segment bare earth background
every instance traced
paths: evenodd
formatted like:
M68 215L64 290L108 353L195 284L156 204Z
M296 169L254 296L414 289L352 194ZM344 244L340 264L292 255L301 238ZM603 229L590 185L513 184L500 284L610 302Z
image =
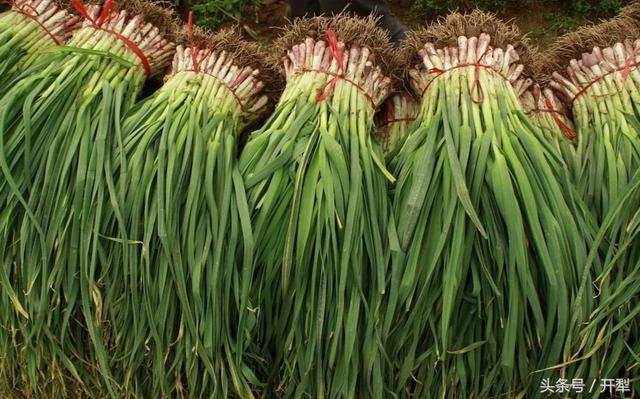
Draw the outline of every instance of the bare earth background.
M527 33L540 48L548 47L556 37L587 23L614 16L628 0L397 0L385 2L388 6L403 22L408 28L414 28L454 10L468 10L478 7L495 13L504 20L513 20L523 31ZM175 0L174 3L182 15L186 15L188 9L193 9L197 23L213 29L229 23L241 23L245 28L247 34L257 40L267 42L278 34L279 28L286 24L287 0Z

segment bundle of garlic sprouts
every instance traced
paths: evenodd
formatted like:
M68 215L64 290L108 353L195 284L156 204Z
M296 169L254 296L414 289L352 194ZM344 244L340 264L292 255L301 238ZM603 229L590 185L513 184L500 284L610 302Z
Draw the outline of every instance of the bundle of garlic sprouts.
M117 224L119 232L113 263L124 267L112 267L107 281L111 282L107 296L114 298L111 312L113 341L117 352L114 358L129 359L119 372L128 391L146 397L181 395L181 388L191 396L252 398L256 382L244 352L251 339L256 320L249 298L252 276L254 240L244 185L237 166L238 143L243 126L263 114L268 101L262 93L261 71L253 66L260 59L256 46L241 40L235 31L223 31L202 42L210 48L178 46L171 72L162 88L152 96L142 101L126 116L123 128L123 157L128 162L113 178L120 177L112 193L118 205L105 214L111 224ZM250 61L235 49L242 47L255 58ZM146 359L152 363L150 375L143 369ZM145 378L151 378L153 384L144 384Z
M108 200L106 193L112 165L112 151L121 144L120 118L133 105L147 77L159 72L170 62L174 45L164 37L169 30L143 22L146 16L166 15L167 11L146 3L144 15L131 15L126 10L116 11L111 0L103 6L85 7L79 0L72 3L84 18L83 25L64 46L57 46L41 58L37 68L14 84L0 100L0 204L3 214L0 229L0 257L4 264L0 281L14 306L3 311L12 315L9 328L15 332L5 361L15 365L14 372L25 377L26 391L37 396L55 395L55 384L44 384L41 379L50 374L57 380L72 376L82 386L101 379L109 393L115 394L116 388L111 377L108 352L99 329L104 322L105 290L101 276L108 268L107 255L102 249L100 216ZM145 2L128 1L120 6L133 8ZM100 371L98 376L85 364L95 364ZM170 26L170 13L166 19Z
M409 38L410 48L422 63L409 71L413 89L421 98L421 110L409 135L392 163L398 182L394 189L394 209L400 248L392 254L391 277L383 332L388 354L396 369L392 391L399 395L409 391L414 397L484 397L533 392L540 387L532 371L559 363L566 356L572 330L568 323L571 301L586 260L586 247L575 220L574 211L564 191L560 157L524 114L518 96L527 89L527 80L519 80L524 68L512 43L519 42L519 35L493 17L477 11L468 15L456 14ZM441 42L457 40L457 46L439 45L430 39L438 36L433 32L448 32ZM493 32L467 37L466 32L484 32L493 25Z
M240 167L247 184L249 202L253 211L254 235L260 238L256 247L255 301L261 312L262 350L254 356L269 359L265 372L273 379L270 383L286 397L333 397L384 396L384 362L378 329L380 308L385 290L388 210L387 179L393 179L384 168L382 152L374 139L374 113L391 91L391 82L374 58L390 51L386 35L376 27L373 19L363 20L347 17L317 18L297 21L279 42L285 61L286 87L273 115L263 128L253 133L241 156ZM312 30L322 34L322 38L307 37Z
M575 307L581 306L583 301L593 298L594 308L574 339L573 355L564 365L563 372L580 374L588 378L606 378L605 375L620 374L624 375L637 366L637 346L627 344L638 340L640 305L637 300L640 290L636 282L640 264L640 248L637 244L637 210L640 205L638 185L640 181L640 98L638 94L640 56L640 4L635 2L625 8L618 17L579 30L558 40L549 52L551 62L543 68L553 72L550 84L560 99L572 110L577 132L573 173L575 185L592 217L593 224L600 228L594 241L591 255L596 261L590 271L593 283L588 278L581 282L581 294L577 297Z

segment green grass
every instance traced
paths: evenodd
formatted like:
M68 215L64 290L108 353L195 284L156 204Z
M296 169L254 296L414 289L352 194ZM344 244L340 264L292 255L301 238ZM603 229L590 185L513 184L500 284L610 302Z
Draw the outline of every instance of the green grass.
M257 3L257 0L195 0L190 7L193 11L198 24L207 28L214 29L227 22L237 22L241 19L242 13L248 5Z

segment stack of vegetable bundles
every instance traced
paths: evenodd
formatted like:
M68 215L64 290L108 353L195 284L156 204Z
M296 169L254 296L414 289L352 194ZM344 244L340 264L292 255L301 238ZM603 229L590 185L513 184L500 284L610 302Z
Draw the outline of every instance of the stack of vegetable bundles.
M136 105L126 117L123 126L123 158L128 162L113 177L119 176L114 192L116 205L105 217L117 226L119 240L108 278L112 308L114 359L124 359L120 375L127 390L142 397L175 397L252 398L253 366L244 359L244 346L251 341L256 318L248 301L252 274L254 241L243 181L237 167L238 143L242 129L266 111L267 97L262 94L261 50L255 45L241 40L238 32L228 29L211 36L197 29L186 46L178 46L171 71L165 83L155 94Z
M4 94L7 89L18 74L36 61L39 55L46 49L66 42L73 31L79 28L80 19L59 6L55 0L16 0L11 3L12 7L9 11L0 14L0 93Z
M580 329L580 333L574 341L573 355L564 365L568 375L580 375L586 378L599 378L610 375L628 375L638 368L638 354L640 350L640 248L638 244L640 230L640 99L638 92L640 81L640 3L635 3L624 8L620 16L596 25L586 27L560 38L541 60L546 60L540 69L552 75L551 86L572 110L577 130L574 177L576 187L588 209L592 212L593 223L601 228L593 248L592 257L600 261L594 262L591 271L592 285L588 279L582 282L580 296L576 298L576 306L588 298L595 298L594 309Z
M120 124L121 115L133 105L147 78L161 71L170 62L174 46L163 36L173 28L172 12L149 3L132 1L118 3L124 10L116 11L114 1L106 1L103 6L86 7L78 0L71 3L84 18L83 25L64 46L57 46L37 61L39 67L29 69L0 100L0 166L2 177L0 196L2 214L0 230L0 258L3 262L3 289L12 299L12 307L1 310L11 337L2 341L8 355L1 360L11 365L10 380L23 387L27 396L62 396L66 385L81 390L94 386L104 387L114 396L115 388L111 375L108 354L99 328L106 320L109 299L102 275L109 270L109 253L103 250L100 221L102 210L108 200L106 193L111 177L113 149L122 144ZM143 22L151 19L156 25ZM65 383L67 377L75 380Z
M606 213L627 184L640 163L640 138L638 105L640 101L635 84L638 78L637 49L640 45L640 25L636 19L626 15L632 10L628 8L618 17L595 26L588 26L559 39L553 48L543 55L540 60L547 60L542 70L552 75L550 85L561 99L571 106L577 130L575 179L577 187L594 211L598 220L602 221Z
M267 358L265 373L270 376L273 389L282 392L284 397L384 397L383 376L386 365L382 355L379 328L381 303L385 290L388 211L387 179L393 180L384 167L381 148L374 139L374 113L391 91L390 66L383 63L392 59L387 35L375 26L375 20L340 16L333 18L315 18L296 21L276 43L279 60L285 54L286 88L273 114L263 128L252 134L241 156L240 165L247 186L256 240L255 302L261 314L262 350L255 356Z
M526 87L513 88L524 69L519 59L529 66L532 54L516 28L501 23L491 15L476 11L469 14L453 14L410 36L407 48L418 64L409 72L414 91L421 96L421 112L393 163L398 181L394 190L394 207L400 251L394 251L383 336L387 344L387 355L397 368L391 388L398 396L427 397L511 397L538 392L540 375L532 372L559 363L565 358L570 335L571 303L586 260L586 248L570 204L564 196L560 156L524 115L518 96Z

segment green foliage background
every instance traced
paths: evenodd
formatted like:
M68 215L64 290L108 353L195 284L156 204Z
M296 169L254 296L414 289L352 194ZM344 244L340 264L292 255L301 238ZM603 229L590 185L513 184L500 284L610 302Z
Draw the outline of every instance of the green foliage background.
M609 17L615 14L623 4L629 2L625 0L416 0L413 8L417 11L431 14L447 12L448 10L463 9L468 9L476 7L490 11L498 11L510 7L516 7L520 5L531 5L549 3L564 5L568 14L575 17L587 17L592 18Z
M190 7L193 11L197 21L201 25L211 28L214 28L225 22L239 21L246 6L259 3L259 0L193 0Z

